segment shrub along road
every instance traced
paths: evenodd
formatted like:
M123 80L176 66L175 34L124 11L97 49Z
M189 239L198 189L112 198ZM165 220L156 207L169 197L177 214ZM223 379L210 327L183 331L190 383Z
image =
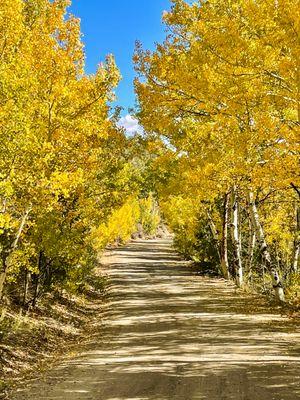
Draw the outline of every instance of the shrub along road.
M258 299L237 293L235 287L222 280L200 276L174 253L169 240L140 241L135 241L123 248L112 251L105 259L105 267L111 279L110 296L104 317L99 316L99 329L80 350L76 356L67 358L42 378L19 390L10 397L15 400L41 399L76 400L163 400L168 399L253 400L284 400L300 398L299 374L300 368L299 334L294 322L273 313Z

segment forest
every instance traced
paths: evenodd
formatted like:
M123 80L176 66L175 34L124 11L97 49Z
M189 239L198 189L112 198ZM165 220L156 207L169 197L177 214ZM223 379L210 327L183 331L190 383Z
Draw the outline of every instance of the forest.
M35 305L38 299L48 292L58 288L73 292L80 287L95 265L97 255L107 244L117 240L126 241L135 229L137 221L147 217L147 208L151 211L151 198L140 196L141 171L134 164L136 149L133 141L126 138L123 131L117 127L118 112L110 107L120 75L112 56L108 56L93 77L84 74L84 54L79 21L67 13L68 1L55 1L41 0L12 2L7 0L1 2L0 39L1 57L0 72L1 124L0 195L1 199L0 230L1 271L0 278L0 296L16 303L26 309Z
M78 352L91 339L90 351L60 376L31 389L32 396L13 399L86 399L84 392L104 400L133 399L163 400L168 399L205 399L295 399L299 393L293 380L299 370L299 345L294 325L300 311L300 8L297 0L171 0L169 10L163 12L164 38L150 50L138 40L132 56L136 104L128 116L139 125L135 133L129 134L120 122L124 113L115 94L123 76L113 55L107 55L95 73L87 73L85 44L80 19L71 13L71 0L0 0L0 392L8 396L8 379L40 368L58 353L68 353L72 342ZM180 393L183 376L189 379ZM238 386L235 396L225 397Z
M285 301L285 295L294 300L299 290L300 213L299 209L300 193L299 145L300 141L299 119L300 105L299 101L300 85L299 7L296 1L268 1L209 1L190 5L183 1L175 1L171 12L165 13L164 18L169 34L154 52L145 51L138 42L134 58L138 75L135 84L139 102L138 117L146 132L151 151L156 154L152 167L163 178L157 182L159 201L164 215L175 234L175 243L180 252L200 263L205 263L219 270L223 277L235 279L237 286L249 285L269 294L272 289L277 300Z
M124 244L139 230L153 238L161 225L167 226L174 236L174 247L185 259L193 261L200 269L232 281L239 287L297 309L300 305L300 167L300 8L297 0L173 1L171 9L163 15L166 32L165 40L150 51L137 41L133 60L136 72L135 87L137 102L134 114L143 130L130 137L119 125L120 110L115 104L115 90L122 76L112 55L108 55L93 75L85 73L85 53L79 20L68 11L69 0L0 0L0 248L0 278L1 322L10 307L16 307L25 313L34 309L45 296L58 291L73 294L83 289L95 268L99 254L112 244Z

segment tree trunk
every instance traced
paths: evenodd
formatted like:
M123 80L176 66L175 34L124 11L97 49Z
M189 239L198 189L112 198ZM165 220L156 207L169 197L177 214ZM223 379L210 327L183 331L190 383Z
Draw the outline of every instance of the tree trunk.
M293 272L295 272L295 274L298 270L298 266L300 254L300 242L298 241L297 245L296 245L294 250L293 267Z
M207 211L207 213L209 224L213 238L213 243L214 241L216 251L218 255L219 260L221 263L220 245L220 243L217 230L214 222L211 216L209 211Z
M10 247L10 249L3 254L2 255L2 263L0 275L0 300L2 297L3 291L9 265L9 261L10 257L15 249L17 248L25 224L31 209L27 209L23 217L22 218L20 225L15 238L13 242Z
M298 270L299 261L300 253L300 211L299 200L296 204L295 219L295 231L294 248L293 261L292 268L292 272L297 272ZM298 195L298 197L300 200L300 191L292 182L291 185L292 187Z
M32 301L32 307L35 308L37 303L38 295L39 297L40 283L40 276L39 274L35 274L34 277L34 291Z
M293 259L292 270L293 272L297 272L298 271L298 267L300 254L300 207L298 206L296 206L296 213L295 211L296 217L295 230L294 249Z
M222 233L221 254L221 268L222 274L225 279L230 279L229 267L228 256L228 237L229 215L230 191L229 192L225 194L223 210L223 228Z
M31 275L30 270L29 272L26 268L25 272L24 283L24 287L23 302L23 306L24 308L27 304L28 292L29 286Z
M266 241L265 236L262 225L261 226L260 220L254 198L253 193L249 191L249 201L250 213L253 225L255 229L258 241L260 246L260 250L264 264L267 269L272 276L273 286L275 292L275 296L277 300L284 302L285 301L285 297L282 283L279 276L277 269L272 267L271 257L268 246Z
M2 261L0 276L0 300L2 297L3 291L7 273L7 256L3 254L2 256L3 256L1 261Z
M232 193L232 237L233 247L234 269L236 278L236 282L239 288L243 285L243 270L241 256L241 245L239 229L239 206L238 201L237 190L234 186Z
M38 273L36 274L34 274L34 291L32 301L32 307L35 308L37 303L38 295L39 297L40 285L40 279L41 273L43 266L43 261L44 256L42 251L40 251L38 257Z
M255 230L252 224L251 219L250 217L249 219L249 237L248 250L247 267L248 279L251 280L252 276L252 268L254 253L255 246L256 240L256 235Z

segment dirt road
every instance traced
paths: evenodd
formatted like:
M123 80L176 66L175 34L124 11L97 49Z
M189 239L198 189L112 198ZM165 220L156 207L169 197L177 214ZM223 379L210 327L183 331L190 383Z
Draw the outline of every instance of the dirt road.
M253 314L248 313L249 300L235 293L234 287L221 280L196 276L174 252L169 241L138 241L115 251L109 256L107 269L111 279L111 295L103 325L99 324L99 331L75 358L67 359L42 379L34 382L29 387L14 394L10 399L65 400L200 400L293 400L300 399L300 354L299 331L285 319L269 313L262 306Z

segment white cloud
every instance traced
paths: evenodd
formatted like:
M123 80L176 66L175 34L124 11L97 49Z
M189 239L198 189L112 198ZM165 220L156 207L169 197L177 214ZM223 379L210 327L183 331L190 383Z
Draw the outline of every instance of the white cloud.
M142 127L139 124L137 119L128 114L120 119L118 125L121 127L125 129L127 135L130 136L134 135L136 133L142 133L143 131Z

